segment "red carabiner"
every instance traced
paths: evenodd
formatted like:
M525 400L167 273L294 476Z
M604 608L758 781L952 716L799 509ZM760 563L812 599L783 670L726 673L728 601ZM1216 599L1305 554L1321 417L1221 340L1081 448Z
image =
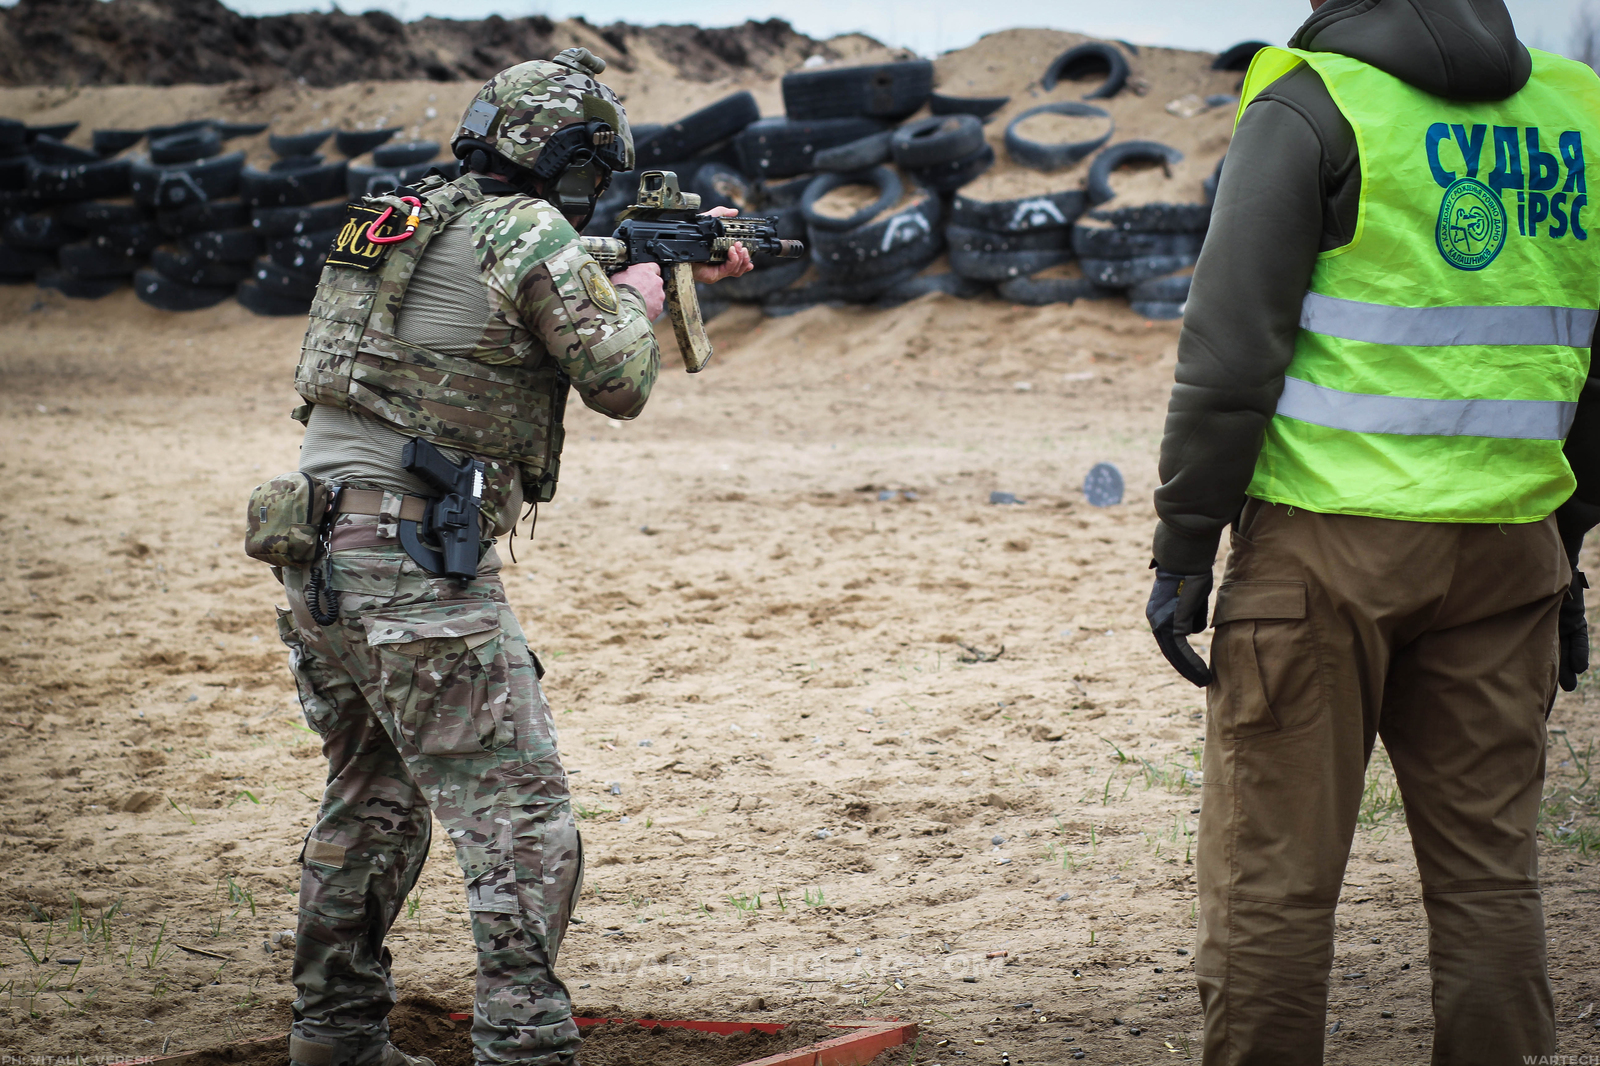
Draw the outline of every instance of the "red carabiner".
M412 211L407 220L405 231L390 237L377 236L377 231L390 217L395 210L391 205L370 226L366 235L368 241L379 244L390 244L400 242L412 237L420 223L419 213L422 202L417 198L406 196L401 197L401 201L412 206Z

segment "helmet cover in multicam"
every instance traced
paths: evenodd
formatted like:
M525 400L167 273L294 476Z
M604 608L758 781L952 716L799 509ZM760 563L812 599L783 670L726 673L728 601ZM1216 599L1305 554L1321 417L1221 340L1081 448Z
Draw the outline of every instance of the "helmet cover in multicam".
M485 142L506 159L522 167L531 167L550 136L564 126L594 120L604 121L615 130L630 170L634 163L634 143L626 115L614 92L595 77L605 70L605 61L582 48L568 48L549 61L528 61L498 73L483 86L465 112L452 143L468 139Z

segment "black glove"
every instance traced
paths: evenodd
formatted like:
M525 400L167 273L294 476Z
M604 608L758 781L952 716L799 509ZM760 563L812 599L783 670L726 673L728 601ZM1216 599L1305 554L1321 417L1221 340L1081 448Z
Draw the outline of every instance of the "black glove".
M1192 575L1177 574L1156 568L1156 579L1147 608L1147 616L1160 649L1167 660L1184 678L1199 687L1207 687L1215 677L1205 661L1190 647L1187 639L1190 634L1202 631L1207 627L1208 599L1213 586L1213 578L1210 572Z
M1558 684L1562 690L1570 692L1576 688L1577 676L1587 671L1589 664L1589 637L1585 611L1583 590L1590 587L1582 571L1574 569L1572 581L1567 596L1560 608L1558 624L1559 641Z

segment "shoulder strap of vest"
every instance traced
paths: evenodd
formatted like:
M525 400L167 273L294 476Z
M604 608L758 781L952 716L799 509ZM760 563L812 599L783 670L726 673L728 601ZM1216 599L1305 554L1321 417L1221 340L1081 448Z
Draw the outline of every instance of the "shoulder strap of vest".
M1304 63L1306 53L1285 48L1267 47L1259 50L1253 58L1244 80L1235 121L1235 128L1242 117L1246 107L1266 88Z

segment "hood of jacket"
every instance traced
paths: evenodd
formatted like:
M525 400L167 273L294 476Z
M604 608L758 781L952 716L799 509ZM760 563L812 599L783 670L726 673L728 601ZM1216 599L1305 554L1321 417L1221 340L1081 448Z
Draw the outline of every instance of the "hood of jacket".
M1329 0L1301 26L1289 44L1307 51L1333 52L1363 61L1428 93L1459 101L1497 101L1513 95L1525 85L1531 73L1531 56L1518 38L1504 0Z

